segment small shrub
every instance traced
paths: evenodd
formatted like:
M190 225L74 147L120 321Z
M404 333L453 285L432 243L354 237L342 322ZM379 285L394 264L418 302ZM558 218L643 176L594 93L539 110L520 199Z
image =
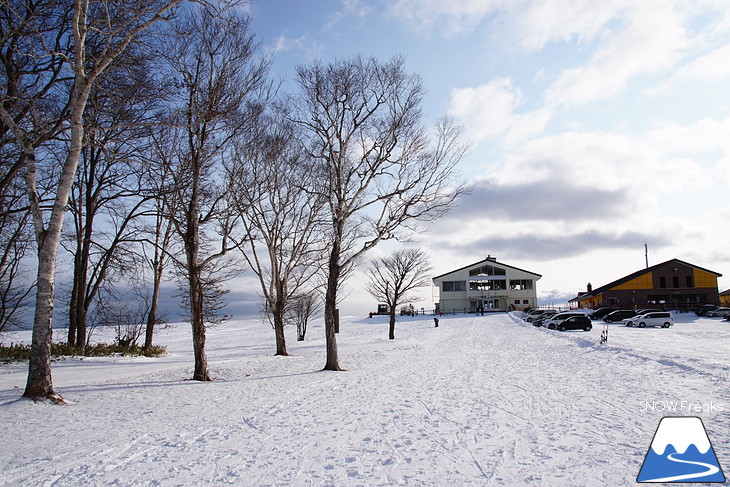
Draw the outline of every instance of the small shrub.
M12 344L12 343L8 346L0 342L0 360L4 363L9 363L15 361L28 360L30 356L30 345L26 345Z
M77 357L78 356L94 357L113 356L137 356L158 357L166 354L166 348L161 346L152 346L148 351L134 344L126 346L118 343L112 344L99 343L86 346L82 354L80 348L63 343L53 343L51 349L52 357L69 356ZM7 363L17 361L28 360L30 356L31 345L27 345L11 344L7 346L0 342L0 361Z

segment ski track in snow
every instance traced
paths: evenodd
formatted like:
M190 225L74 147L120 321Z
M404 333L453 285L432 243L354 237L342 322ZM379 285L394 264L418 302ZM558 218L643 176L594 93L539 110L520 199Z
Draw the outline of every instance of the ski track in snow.
M533 328L512 315L499 314L482 317L444 317L435 329L430 318L400 320L394 341L387 340L387 325L382 318L344 321L337 343L344 372L319 372L325 359L322 327L310 327L306 342L288 341L291 357L273 357L272 329L256 321L232 323L209 330L208 350L213 383L192 382L192 354L188 328L182 325L162 333L157 342L168 347L169 355L161 359L129 358L62 360L53 364L55 389L74 404L62 407L19 400L27 371L25 364L0 365L0 442L0 485L87 485L404 486L633 485L659 420L666 412L641 410L641 401L683 400L724 405L725 412L688 413L704 417L721 465L730 463L730 435L727 350L730 325L717 322L679 323L669 330L612 328L608 346L598 346L601 331L564 333Z

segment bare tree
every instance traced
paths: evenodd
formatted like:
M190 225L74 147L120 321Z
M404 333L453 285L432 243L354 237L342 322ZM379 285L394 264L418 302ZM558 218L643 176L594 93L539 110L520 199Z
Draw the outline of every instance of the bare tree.
M0 333L19 326L23 317L29 296L33 289L34 283L27 280L28 270L25 265L24 260L33 240L28 236L28 219L29 215L27 211L16 212L8 212L0 215ZM11 198L3 197L3 203L9 202Z
M175 79L180 97L176 100L172 122L177 127L173 136L172 155L174 192L169 199L173 225L182 242L185 259L180 263L184 282L183 296L190 312L195 362L193 380L210 381L205 349L206 325L217 318L216 312L222 307L223 281L239 268L223 260L236 245L232 238L234 219L230 202L231 192L223 172L223 162L232 157L233 141L248 130L262 110L258 95L265 84L269 63L257 54L257 46L249 30L249 19L230 10L217 16L202 10L194 13L176 27L186 35L173 45L167 47L165 55Z
M323 227L324 200L321 196L301 197L313 188L315 180L310 161L306 160L306 151L300 147L293 124L285 122L282 117L264 117L258 125L258 129L242 147L229 175L234 184L233 191L237 209L246 235L241 246L242 254L259 281L267 313L270 314L276 338L276 355L287 355L284 327L288 311L293 312L290 301L297 296L303 296L311 285L313 276L322 269L324 250L320 234Z
M149 177L158 184L156 192L158 196L154 201L151 218L153 219L152 228L149 232L152 236L151 245L151 256L147 255L149 245L143 245L142 250L152 273L152 287L149 299L149 307L146 321L144 350L150 350L153 344L154 333L157 326L164 322L158 311L159 300L165 271L170 263L171 258L169 251L171 247L174 230L167 203L170 180L171 180L171 165L166 163L165 149L155 142L154 146L153 157L158 164L150 164ZM154 153L158 155L156 159Z
M53 203L49 214L45 217L38 190L36 149L39 145L38 138L26 116L19 117L0 107L0 118L13 134L17 145L23 152L26 184L38 251L36 297L34 323L28 379L23 396L34 399L48 398L59 403L64 400L53 391L50 362L50 354L56 263L65 213L83 144L84 132L83 119L89 95L98 79L130 44L137 42L142 34L160 20L167 19L182 0L141 0L133 3L114 1L76 0L71 8L70 2L38 2L49 9L43 12L36 9L37 5L24 2L3 2L4 16L12 18L21 31L18 38L24 39L24 51L14 50L11 54L17 58L42 59L49 63L43 71L33 74L39 85L54 86L54 80L65 74L70 82L55 91L57 106L63 107L60 112L68 115L69 144L67 153L55 179ZM29 98L29 103L37 110L48 94L47 89L41 98ZM66 115L55 120L58 125L65 123ZM60 54L53 47L61 47Z
M147 121L162 90L151 79L147 59L130 49L117 59L116 63L102 76L90 95L85 116L84 144L76 179L73 185L68 206L71 214L70 251L74 259L69 320L68 342L82 349L86 346L86 317L111 268L131 273L137 270L137 255L132 246L141 239L139 228L134 223L146 213L146 201L158 199L159 194L156 182L142 169L146 164L144 158L148 137Z
M0 285L2 296L2 323L10 325L18 318L18 312L33 289L33 282L19 283L24 258L33 241L25 169L29 164L34 169L37 150L62 131L69 112L68 105L62 102L70 74L67 61L71 51L68 31L58 26L68 26L72 11L72 5L52 0L40 0L32 3L13 1L0 1L0 77L4 89L0 106L0 211L1 240ZM37 189L37 198L41 198L42 190Z
M432 269L427 256L421 249L398 249L390 255L372 260L367 269L368 282L366 286L367 292L377 300L387 304L390 310L389 317L389 339L395 339L396 308L413 297L411 292L417 288L428 285L427 275Z
M305 293L293 296L289 301L287 308L285 322L296 324L297 332L297 341L304 341L308 325L310 319L317 315L321 310L321 295L314 290L310 290Z
M343 270L351 266L366 252L383 240L397 238L418 223L433 220L449 209L465 188L455 180L455 168L467 149L459 142L460 130L448 119L440 120L432 137L422 122L421 104L424 91L419 77L406 73L403 59L399 58L383 63L371 58L355 57L326 64L316 63L298 68L297 77L301 92L295 118L306 134L309 156L316 162L317 172L322 182L318 193L326 199L331 224L324 314L327 348L326 370L340 370L335 334L337 297Z

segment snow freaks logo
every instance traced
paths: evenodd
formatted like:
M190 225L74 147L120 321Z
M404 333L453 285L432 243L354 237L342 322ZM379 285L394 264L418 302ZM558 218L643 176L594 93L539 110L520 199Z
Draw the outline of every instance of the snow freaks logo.
M640 471L637 477L637 482L656 483L687 482L720 483L725 482L725 478L700 417L664 417L660 422L647 453Z

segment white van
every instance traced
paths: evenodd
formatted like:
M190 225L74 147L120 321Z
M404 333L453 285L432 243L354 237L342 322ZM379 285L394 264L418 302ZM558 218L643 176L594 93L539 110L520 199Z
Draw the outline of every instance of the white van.
M649 326L661 326L665 328L668 328L674 324L672 315L668 312L650 312L645 314L631 318L633 325L642 328Z

